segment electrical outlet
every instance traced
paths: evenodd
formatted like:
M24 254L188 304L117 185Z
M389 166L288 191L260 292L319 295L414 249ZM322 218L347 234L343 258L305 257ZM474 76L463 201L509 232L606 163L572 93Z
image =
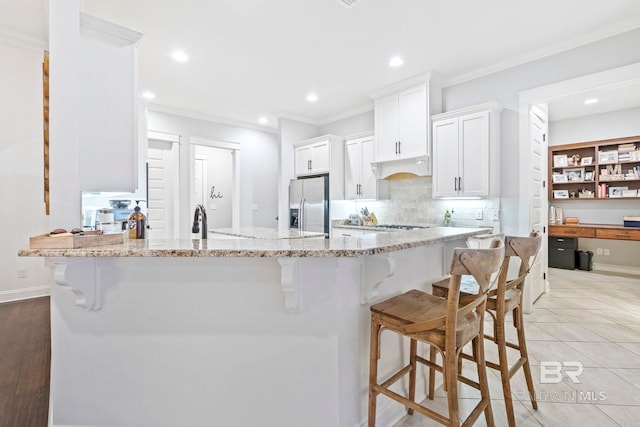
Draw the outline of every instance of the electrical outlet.
M499 221L499 210L495 210L493 213L492 218L493 221Z
M481 209L477 209L475 213L475 219L478 220L482 220L483 218L483 210Z
M28 270L23 268L17 270L17 277L20 278L27 278L28 274Z
M610 249L606 248L604 248L604 256L609 256L610 254Z
M596 254L599 255L603 255L603 249L601 248L597 248L596 250Z

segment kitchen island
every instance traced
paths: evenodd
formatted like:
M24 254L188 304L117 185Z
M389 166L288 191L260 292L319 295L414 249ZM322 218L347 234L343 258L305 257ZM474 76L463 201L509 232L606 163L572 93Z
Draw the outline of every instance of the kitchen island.
M19 251L20 256L42 256L53 269L51 292L51 334L52 340L50 425L174 426L179 425L261 426L358 426L366 424L369 340L369 304L412 288L430 289L430 283L446 275L453 247L464 246L466 238L485 233L490 229L439 228L371 234L360 237L332 238L157 241L128 241L120 245L75 249L27 249ZM382 336L388 350L380 365L381 376L398 366L406 348L391 334ZM405 413L400 405L380 400L378 426L391 425ZM418 379L424 385L424 371Z

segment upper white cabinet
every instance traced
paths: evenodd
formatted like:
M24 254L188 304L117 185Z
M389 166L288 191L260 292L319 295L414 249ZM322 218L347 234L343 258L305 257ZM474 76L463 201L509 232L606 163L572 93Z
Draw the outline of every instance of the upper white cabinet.
M429 173L429 169L431 151L430 146L429 115L440 112L442 103L442 90L440 85L435 82L432 73L427 73L379 90L370 94L375 101L375 163L394 162L401 160L413 160L406 165L418 165L422 166L415 173L419 175L425 175ZM399 166L407 172L415 172L412 170L406 170L406 166ZM381 171L378 175L383 177L389 175Z
M330 139L324 137L311 143L307 142L300 146L295 146L295 171L297 176L315 175L329 173L331 164L330 157Z
M136 80L136 43L143 34L85 14L81 14L78 67L79 71L79 113L78 126L79 130L80 180L81 191L111 191L134 192L138 186L138 167L139 141L137 129Z
M315 138L299 142L294 144L294 169L296 177L302 177L318 175L329 174L330 200L340 200L344 198L344 138L336 135L324 135Z
M375 139L372 134L349 138L345 142L344 178L345 186L345 199L349 200L362 199L384 199L388 198L388 181L377 179L371 168L371 164L374 160L375 147L374 146Z
M433 197L499 197L500 183L500 140L499 136L501 108L495 103L489 103L432 116L433 130Z
M375 109L376 161L383 161L410 158L429 155L428 140L428 100L427 85L424 84L375 100Z

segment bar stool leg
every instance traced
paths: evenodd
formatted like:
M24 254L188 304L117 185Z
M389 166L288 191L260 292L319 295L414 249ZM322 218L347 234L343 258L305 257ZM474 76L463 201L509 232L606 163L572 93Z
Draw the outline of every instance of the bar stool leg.
M517 330L518 345L520 353L520 357L525 359L523 368L531 403L534 410L538 409L537 401L536 400L534 386L531 373L530 366L526 344L523 313L520 305L514 309L514 318L517 316L519 320Z
M481 330L481 334L472 341L474 350L479 382L481 394L481 399L486 401L486 405L484 409L485 419L488 427L494 427L495 425L492 409L487 375L484 351L484 342L483 333Z
M432 401L434 397L435 381L435 369L430 365L429 370L428 398ZM431 363L435 363L436 359L436 350L435 346L431 345L430 346L429 359Z
M370 362L369 385L369 389L368 420L368 427L375 427L376 415L376 401L378 393L374 390L374 386L377 384L379 349L379 345L380 325L372 314L371 323L370 350Z
M504 324L504 314L498 313L497 318L495 332L495 340L498 349L499 367L507 415L508 423L509 427L515 427L515 419L513 403L510 384L509 365L507 355L506 340Z
M417 340L411 338L410 343L410 360L411 370L409 374L409 400L415 403L416 381L416 370L417 366L416 362L417 346ZM415 412L412 408L407 407L407 411L410 416Z
M449 422L451 426L459 426L461 422L459 414L459 405L457 391L457 379L458 375L457 366L457 355L456 351L445 351L443 367L444 369L444 378L447 390L446 389L447 394L449 415Z

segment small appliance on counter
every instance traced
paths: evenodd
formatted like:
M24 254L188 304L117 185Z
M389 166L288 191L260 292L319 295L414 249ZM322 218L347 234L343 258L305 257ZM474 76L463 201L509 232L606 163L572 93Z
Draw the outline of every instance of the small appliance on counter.
M360 215L356 214L350 214L349 217L348 221L349 225L361 226L362 224L362 218Z
M624 227L640 227L640 216L627 216L623 217L623 223Z

